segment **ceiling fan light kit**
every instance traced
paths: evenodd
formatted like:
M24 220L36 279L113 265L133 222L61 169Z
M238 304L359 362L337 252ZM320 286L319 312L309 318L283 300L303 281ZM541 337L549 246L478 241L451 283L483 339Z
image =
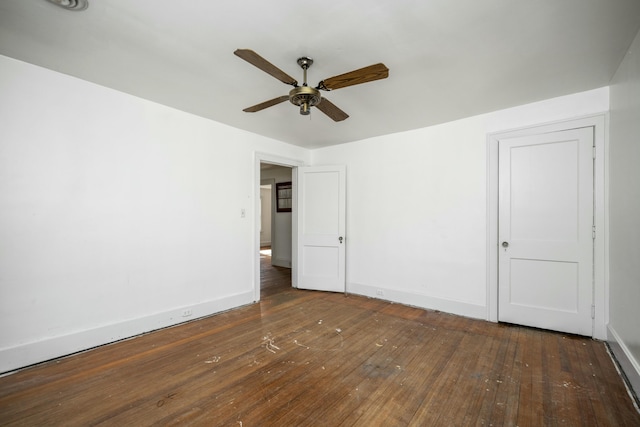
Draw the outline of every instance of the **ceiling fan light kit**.
M320 90L328 91L381 79L387 78L389 70L384 64L380 63L366 67L320 81L315 89L307 85L307 70L313 63L313 59L306 57L298 58L297 63L303 70L303 83L301 87L296 80L250 49L237 49L234 54L286 84L292 85L294 88L290 91L288 96L281 96L244 109L245 112L256 112L288 100L294 105L299 106L301 115L309 115L314 106L336 122L344 120L350 116L321 95Z
M322 99L319 90L306 86L301 86L291 90L289 93L289 99L291 103L295 105L300 107L300 115L310 115L310 107L315 106L320 103Z

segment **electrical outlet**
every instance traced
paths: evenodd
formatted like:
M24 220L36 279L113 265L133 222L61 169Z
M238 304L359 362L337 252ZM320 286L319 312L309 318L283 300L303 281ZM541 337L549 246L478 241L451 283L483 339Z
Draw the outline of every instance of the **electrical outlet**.
M184 309L182 312L182 317L188 317L192 315L193 314L191 309Z
M377 290L376 291L376 295L379 296L384 296L384 291L380 289L379 289Z

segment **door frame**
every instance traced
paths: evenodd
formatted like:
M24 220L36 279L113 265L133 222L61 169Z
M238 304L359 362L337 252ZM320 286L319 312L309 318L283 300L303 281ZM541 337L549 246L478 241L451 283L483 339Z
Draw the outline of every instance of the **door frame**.
M268 163L292 168L292 184L295 191L296 184L297 167L306 165L304 161L299 159L289 158L256 151L254 154L254 206L253 210L254 214L253 239L252 251L253 267L253 282L254 302L260 301L260 207L261 163ZM297 222L292 218L292 241L297 242ZM292 250L292 276L296 272L297 266L296 260ZM296 211L296 200L294 197L292 210Z
M498 323L498 209L499 205L498 170L498 150L499 140L509 138L539 134L578 128L593 127L595 148L594 193L595 224L593 293L594 317L593 338L605 340L607 336L606 327L609 316L608 252L608 193L605 185L608 180L608 144L607 140L608 130L608 113L604 113L579 118L487 134L487 248L487 287L486 292L487 320Z

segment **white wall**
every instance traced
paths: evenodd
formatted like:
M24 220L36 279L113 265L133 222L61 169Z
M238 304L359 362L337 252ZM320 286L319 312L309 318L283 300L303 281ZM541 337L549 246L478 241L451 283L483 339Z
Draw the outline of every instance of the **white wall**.
M306 150L239 130L32 65L0 56L0 367L1 372L229 308L253 302L255 221L254 151L307 161L309 155ZM193 310L191 317L182 317L183 309Z
M0 372L26 365L253 301L256 233L255 151L314 164L347 164L347 290L375 297L379 288L386 299L481 318L486 318L486 243L487 133L598 113L608 109L608 88L600 89L421 129L312 151L268 139L21 62L0 56L0 337ZM193 310L192 318L181 317L184 308ZM246 208L246 219L240 216L241 209Z
M272 232L271 228L272 216L272 192L271 185L261 186L260 191L261 208L260 229L260 246L267 246L271 244L271 238Z
M640 33L639 33L616 73L611 85L610 142L610 316L609 333L613 348L636 392L640 395Z
M290 268L292 264L292 212L276 212L275 201L272 208L272 214L274 217L272 235L272 265ZM261 171L261 179L274 179L275 183L288 182L292 182L292 169L288 167L278 166L274 166ZM274 185L273 191L275 196L276 189Z
M584 116L608 111L608 87L587 92L558 98L430 127L317 150L312 153L312 164L347 164L347 291L376 297L381 290L385 299L480 318L487 318L487 134L495 132Z

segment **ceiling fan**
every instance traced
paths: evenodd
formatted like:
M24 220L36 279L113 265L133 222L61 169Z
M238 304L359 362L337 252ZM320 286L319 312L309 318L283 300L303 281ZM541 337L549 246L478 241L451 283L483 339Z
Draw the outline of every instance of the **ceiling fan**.
M250 49L237 49L234 54L284 83L294 87L287 95L281 96L244 109L245 112L256 112L289 100L293 104L300 107L300 115L309 115L312 106L317 108L336 122L344 120L350 116L321 95L320 90L329 91L381 79L387 78L389 70L384 64L379 63L320 81L315 89L307 85L307 71L314 61L308 57L302 57L297 60L298 65L303 69L303 83L301 87L296 80Z

